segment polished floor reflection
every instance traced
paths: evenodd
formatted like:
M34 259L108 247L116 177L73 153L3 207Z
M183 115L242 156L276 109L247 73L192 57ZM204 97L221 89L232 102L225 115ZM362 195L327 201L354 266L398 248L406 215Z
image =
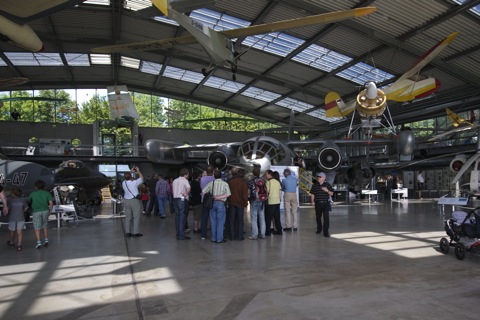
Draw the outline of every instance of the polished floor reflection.
M348 205L335 204L331 217L331 239L315 234L314 209L301 207L299 229L262 240L229 241L220 245L201 238L199 234L190 233L191 241L179 241L175 239L173 214L166 218L142 216L141 231L145 236L137 238L124 238L122 218L112 217L112 209L108 203L96 220L79 222L78 227L69 222L66 227L50 229L50 246L35 250L33 230L25 230L24 251L17 252L6 245L0 250L0 319L282 319L478 319L480 294L479 257L468 255L462 262L456 259L452 250L446 255L439 252L438 242L445 235L442 222L452 209L441 207L431 200L411 201L374 203L358 202ZM6 244L9 235L5 225L0 230ZM245 231L249 235L250 225L247 220ZM190 214L189 225L194 225Z

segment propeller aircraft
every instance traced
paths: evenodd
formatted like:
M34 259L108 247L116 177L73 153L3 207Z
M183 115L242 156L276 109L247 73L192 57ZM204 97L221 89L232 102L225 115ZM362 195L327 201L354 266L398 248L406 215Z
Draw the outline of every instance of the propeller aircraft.
M256 25L242 28L218 31L212 29L198 21L193 19L179 11L189 11L195 6L200 7L205 5L205 1L201 1L185 0L181 1L171 0L152 0L153 5L159 9L165 16L175 21L190 33L189 35L173 38L116 45L94 48L91 52L98 53L109 53L153 50L180 45L192 44L198 42L204 49L210 58L211 62L210 67L202 69L203 76L207 76L216 66L224 67L232 71L232 78L235 82L235 74L238 68L237 63L241 54L235 51L233 43L231 39L280 31L317 24L330 23L352 18L359 17L372 13L376 11L376 7L366 7L343 11L334 12L265 24Z
M349 102L345 103L338 93L334 92L329 92L325 98L326 117L344 117L357 110L362 120L362 128L383 127L395 134L395 129L393 123L388 107L387 100L391 101L404 102L428 96L437 91L440 86L440 82L434 78L423 78L419 76L420 70L429 63L456 38L458 32L454 32L426 52L412 67L389 86L380 90L373 81L365 84L365 89L358 94L356 99ZM382 126L380 117L384 117L388 126ZM354 113L350 127L349 135L353 132L353 127Z

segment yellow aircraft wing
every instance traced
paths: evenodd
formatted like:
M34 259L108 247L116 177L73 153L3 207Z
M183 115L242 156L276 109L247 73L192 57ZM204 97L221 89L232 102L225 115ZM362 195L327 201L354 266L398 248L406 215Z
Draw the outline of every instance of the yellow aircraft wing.
M365 7L351 10L333 12L329 13L310 16L266 24L256 25L248 27L221 31L218 32L230 38L244 37L252 35L261 34L280 31L289 29L317 24L328 23L366 15L376 11L376 7ZM104 53L125 52L153 50L180 45L192 44L197 42L193 36L189 35L180 37L123 44L93 48L91 51L94 53Z
M254 35L280 31L290 29L318 24L329 23L362 16L372 13L376 11L376 7L366 7L349 10L332 12L288 20L258 25L242 28L220 31L221 34L231 38L244 37Z

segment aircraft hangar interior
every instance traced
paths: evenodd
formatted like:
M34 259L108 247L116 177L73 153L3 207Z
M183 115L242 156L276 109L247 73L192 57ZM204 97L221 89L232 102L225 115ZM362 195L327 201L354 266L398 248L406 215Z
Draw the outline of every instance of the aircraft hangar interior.
M0 252L0 318L10 319L290 319L477 319L479 275L476 269L480 257L480 141L480 0L45 0L0 0L0 208L0 232L7 244ZM213 209L205 208L194 195L195 176L199 175L198 192L208 165L222 172L221 192L231 193L223 206L223 196L216 194ZM46 206L31 205L24 215L18 198L31 200L42 179L53 203L46 222L39 218ZM268 202L258 201L261 186L246 183L257 170L268 179ZM145 188L126 189L125 172L144 180ZM179 176L187 168L192 189L182 194ZM176 182L159 187L155 173ZM279 172L279 195L275 184L269 170ZM239 191L236 179L241 179L250 197ZM132 195L143 193L142 207ZM235 170L245 171L244 180L234 174ZM448 275L461 271L460 279Z

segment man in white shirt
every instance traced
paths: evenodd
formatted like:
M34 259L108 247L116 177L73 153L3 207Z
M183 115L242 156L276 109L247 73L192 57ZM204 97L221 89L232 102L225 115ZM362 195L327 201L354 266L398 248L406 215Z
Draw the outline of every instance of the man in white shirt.
M188 181L189 173L188 168L182 168L179 173L179 177L173 181L172 187L175 216L176 236L177 240L188 240L191 238L185 235L185 221L186 217L185 213L187 209L188 211L187 202L190 191L190 185Z
M139 225L140 217L143 211L142 204L141 200L137 196L139 195L139 191L138 187L143 183L144 177L139 168L135 166L131 171L124 174L125 179L122 183L122 187L124 192L124 201L125 223L125 231L127 237L140 237L144 235L139 232ZM139 178L135 179L132 173L135 172L139 174Z

